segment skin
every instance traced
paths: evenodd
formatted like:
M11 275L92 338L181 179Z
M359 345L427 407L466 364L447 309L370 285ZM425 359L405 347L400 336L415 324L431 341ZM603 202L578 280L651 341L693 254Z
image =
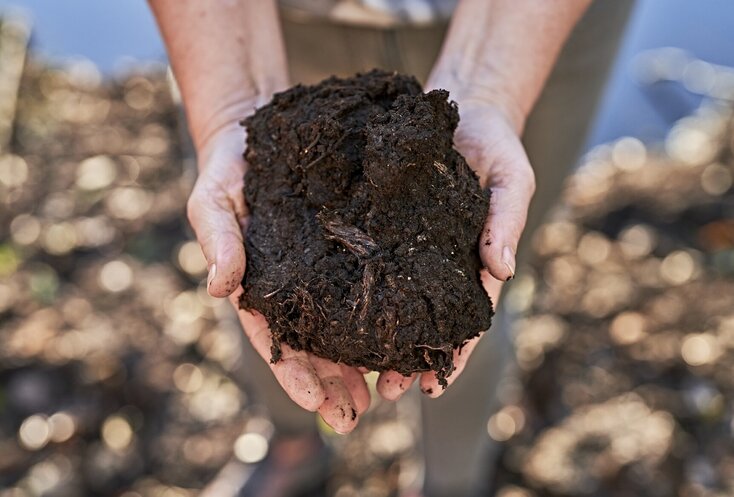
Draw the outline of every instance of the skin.
M198 158L199 175L188 203L187 214L209 265L208 290L213 297L229 297L236 310L245 268L243 237L248 217L242 190L246 165L243 160L244 132L237 122L289 85L284 49L274 0L222 0L216 3L193 0L149 0L167 47L172 66L180 88ZM481 279L493 301L497 301L503 282L515 276L515 255L535 187L534 174L520 140L523 127L566 38L591 0L565 0L561 2L540 2L536 0L462 0L457 8L441 53L425 89L446 88L459 105L461 120L454 143L493 194L479 249L485 267ZM371 402L362 369L347 367L283 346L283 360L269 366L282 387L299 406L318 413L340 434L352 431ZM378 379L378 391L385 399L396 400L417 380L426 394L435 398L443 393L433 372L404 377L396 372L383 372ZM269 363L271 338L267 322L258 312L237 311L245 332L259 354ZM455 353L456 370L448 379L450 385L459 377L479 339L472 340Z

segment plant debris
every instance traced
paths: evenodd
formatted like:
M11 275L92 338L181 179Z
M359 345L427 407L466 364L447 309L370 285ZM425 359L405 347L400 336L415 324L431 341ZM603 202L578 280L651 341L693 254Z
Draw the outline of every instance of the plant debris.
M241 307L259 311L267 318L273 334L272 361L280 359L282 343L340 363L379 371L396 370L404 375L433 369L442 383L453 370L453 352L464 343L490 327L492 306L481 284L478 240L488 208L489 192L482 190L477 177L453 146L453 134L459 120L456 104L448 102L448 92L439 90L423 94L419 83L411 77L376 70L347 79L332 77L315 86L297 86L280 94L245 121L247 136L245 194L251 216L246 237L247 265Z

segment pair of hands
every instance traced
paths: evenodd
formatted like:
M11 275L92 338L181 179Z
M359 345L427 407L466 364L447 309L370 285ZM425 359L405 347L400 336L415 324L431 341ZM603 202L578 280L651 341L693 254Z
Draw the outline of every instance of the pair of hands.
M265 318L259 313L240 310L238 304L245 267L243 234L246 230L248 215L242 189L246 165L243 159L244 132L238 123L234 122L221 128L209 137L199 151L200 173L187 205L188 216L209 265L208 292L215 297L229 297L237 312L246 334L257 352L266 361L280 384L293 401L306 410L318 411L325 422L342 434L352 431L370 404L370 394L364 379L365 370L334 363L303 351L296 351L286 345L282 345L282 360L274 364L270 363L271 334ZM519 126L497 105L479 100L467 99L459 102L461 120L455 135L455 146L477 173L483 186L492 190L489 212L480 241L480 256L487 269L482 271L482 281L489 296L496 302L503 282L515 275L515 252L526 220L527 210L535 188L534 175L519 137ZM397 400L416 380L425 394L436 398L444 392L432 371L405 377L394 371L382 372L377 382L377 390L384 399ZM480 337L476 337L454 353L455 371L448 379L449 385L461 374Z

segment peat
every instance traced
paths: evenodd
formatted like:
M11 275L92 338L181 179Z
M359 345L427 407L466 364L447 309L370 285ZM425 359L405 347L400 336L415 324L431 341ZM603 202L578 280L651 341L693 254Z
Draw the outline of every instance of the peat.
M493 308L481 284L478 240L488 207L490 193L481 189L477 177L453 146L453 135L459 120L456 104L448 102L448 92L439 90L424 94L418 82L411 77L376 70L347 79L332 77L314 86L297 86L279 94L243 122L247 129L245 196L251 214L246 235L247 266L241 308L258 310L269 322L273 335L272 361L280 360L282 344L342 363L378 371L395 370L403 374L434 370L442 384L453 369L453 351L489 327Z

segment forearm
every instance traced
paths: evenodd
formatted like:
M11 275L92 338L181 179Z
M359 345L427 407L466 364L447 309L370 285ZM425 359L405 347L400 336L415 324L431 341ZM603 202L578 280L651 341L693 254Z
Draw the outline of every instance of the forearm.
M273 93L287 87L288 81L284 49L274 0L236 0L211 2L198 0L149 0L167 48L171 65L181 92L189 123L190 131L197 149L201 151L212 137L224 128L234 125L257 106L266 102Z
M429 80L429 86L448 88L459 100L473 99L495 103L502 108L519 133L524 126L525 120L538 97L556 59L571 30L592 0L461 0L453 17L449 31L440 56Z

